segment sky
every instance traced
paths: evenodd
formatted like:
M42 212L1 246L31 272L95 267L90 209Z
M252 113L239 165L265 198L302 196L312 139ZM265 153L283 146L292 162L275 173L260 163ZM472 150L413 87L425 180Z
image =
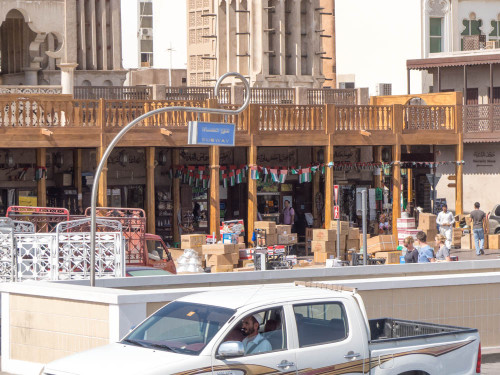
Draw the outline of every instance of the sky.
M170 55L167 50L171 46L175 50L172 54L172 68L185 69L187 60L186 0L153 0L153 23L154 35L153 39L154 59L154 68L170 68ZM125 69L134 68L138 68L138 44L137 40L138 22L138 4L137 0L121 0L122 34L123 65Z
M376 95L376 87L378 83L393 83L393 94L406 94L406 59L421 58L421 37L420 0L336 0L337 66L337 74L356 74L356 87L370 87L370 95ZM187 57L186 14L186 0L153 0L154 24L154 67L159 68L170 68L168 49L171 43L175 51L172 56L173 68L186 68ZM137 0L122 0L122 22L123 62L124 68L137 68L138 63L137 50ZM419 74L415 72L412 77L412 93L421 92L421 82ZM400 14L414 15L410 17L401 17Z

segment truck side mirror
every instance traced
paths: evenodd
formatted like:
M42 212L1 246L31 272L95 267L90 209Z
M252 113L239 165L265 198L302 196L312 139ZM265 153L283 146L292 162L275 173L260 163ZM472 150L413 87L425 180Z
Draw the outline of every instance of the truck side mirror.
M220 345L217 354L217 358L224 358L239 357L244 355L244 348L242 342L236 341L227 341L229 342L225 342Z

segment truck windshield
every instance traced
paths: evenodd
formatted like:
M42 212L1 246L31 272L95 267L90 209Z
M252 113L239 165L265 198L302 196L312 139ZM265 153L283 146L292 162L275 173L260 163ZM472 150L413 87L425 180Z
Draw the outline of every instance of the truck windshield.
M199 304L182 302L172 302L167 305L155 313L122 340L124 344L146 347L183 354L198 355L235 312L235 310Z

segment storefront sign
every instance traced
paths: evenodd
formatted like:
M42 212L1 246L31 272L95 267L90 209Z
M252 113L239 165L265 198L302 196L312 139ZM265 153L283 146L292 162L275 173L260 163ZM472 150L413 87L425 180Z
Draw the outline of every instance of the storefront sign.
M208 148L202 149L181 149L179 153L181 165L200 165L209 164ZM233 154L233 149L224 149L220 151L220 155L219 159L221 165L228 164L233 164L234 157Z
M22 206L36 207L37 205L37 197L23 196L19 196L19 205Z
M229 146L235 146L235 125L236 124L203 122L197 121L190 121L188 131L188 144L195 145Z
M496 152L494 151L476 151L474 152L473 153L473 163L476 164L476 167L493 167L496 163Z
M360 149L355 147L336 147L334 151L334 161L337 162L350 162L355 163L360 161Z
M259 147L257 159L257 162L259 165L276 167L277 166L298 166L297 149L295 148L286 148L278 149L274 147Z

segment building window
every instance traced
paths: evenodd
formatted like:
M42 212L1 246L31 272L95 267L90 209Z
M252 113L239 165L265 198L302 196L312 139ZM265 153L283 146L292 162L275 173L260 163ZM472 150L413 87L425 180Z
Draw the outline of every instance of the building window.
M443 37L442 28L443 19L439 18L431 17L430 20L430 53L438 53L442 52L442 41Z
M499 16L497 19L498 20L492 20L491 23L492 30L490 34L489 35L489 40L500 40L500 13Z
M472 11L469 16L469 19L464 19L462 23L464 27L464 31L460 35L465 36L482 35L481 28L483 24L481 19L476 19L476 14ZM464 47L464 42L462 37L462 48L461 48L463 51Z

